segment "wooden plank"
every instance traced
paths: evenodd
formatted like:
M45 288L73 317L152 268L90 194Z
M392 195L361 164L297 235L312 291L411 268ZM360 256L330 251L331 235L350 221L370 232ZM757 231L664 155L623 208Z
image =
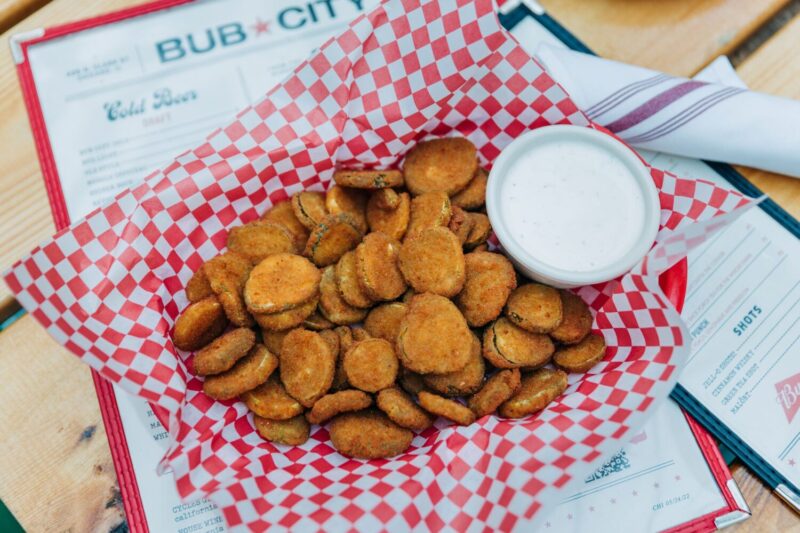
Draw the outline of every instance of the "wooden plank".
M672 0L668 3L661 0L642 0L622 2L618 0L539 0L548 12L601 56L644 66L676 75L691 76L717 56L731 51L790 0Z
M800 42L800 16L797 16L757 50L738 67L737 71L750 88L754 90L796 99L800 99L800 58L797 54L798 46ZM772 173L746 168L740 168L744 175L796 218L800 218L800 179L788 177Z
M0 31L4 31L8 29L18 22L34 12L42 6L46 4L49 0L0 0Z
M3 204L0 213L0 271L5 269L54 232L54 227L24 104L11 54L7 52L0 54L0 144L3 148L3 156L0 160L0 198ZM3 34L1 40L6 44L10 36L21 32L71 21L134 5L143 2L128 0L82 0L78 10L74 1L58 0L48 4L26 19ZM13 305L11 294L4 283L0 283L0 311Z
M752 517L746 521L732 528L731 531L736 533L778 531L787 533L791 532L800 533L800 521L796 513L781 500L757 477L749 470L741 464L737 464L732 467L733 476L742 491L744 497L751 509Z
M124 512L102 420L89 368L44 333L40 326L29 315L20 319L0 335L0 375L5 377L0 393L0 473L0 498L27 531L109 531L124 522Z

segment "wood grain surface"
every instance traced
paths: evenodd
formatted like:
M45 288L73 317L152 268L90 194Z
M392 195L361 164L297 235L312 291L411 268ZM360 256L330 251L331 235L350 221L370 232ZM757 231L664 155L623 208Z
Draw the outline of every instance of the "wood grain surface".
M50 0L0 0L0 31L4 31L45 5Z

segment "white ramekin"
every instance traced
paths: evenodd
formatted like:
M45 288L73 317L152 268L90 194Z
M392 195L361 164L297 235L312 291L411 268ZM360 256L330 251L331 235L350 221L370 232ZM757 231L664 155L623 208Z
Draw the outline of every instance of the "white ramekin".
M567 125L556 125L542 127L522 134L509 144L497 158L489 175L486 196L487 211L494 231L505 251L519 270L532 279L560 288L570 288L602 282L614 279L630 270L637 262L641 260L653 244L658 230L660 218L660 206L657 190L648 169L633 150L612 136L587 127ZM583 142L589 142L601 148L621 162L630 170L640 188L644 202L644 222L635 245L619 260L603 268L589 271L571 271L551 266L538 260L534 250L527 250L514 238L510 225L514 224L503 217L504 209L500 193L504 180L515 161L531 147L543 141L563 140L567 141L579 139Z

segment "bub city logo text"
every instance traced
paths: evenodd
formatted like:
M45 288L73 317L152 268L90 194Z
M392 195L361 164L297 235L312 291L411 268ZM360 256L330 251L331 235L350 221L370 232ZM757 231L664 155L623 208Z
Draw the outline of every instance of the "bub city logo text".
M252 38L272 34L276 27L286 31L309 29L320 23L326 23L339 18L341 11L351 11L353 7L359 12L363 11L363 0L313 0L306 3L290 5L278 11L274 20L264 20L257 18L253 23L230 22L192 32L182 36L177 36L156 42L155 46L158 58L161 63L173 62L190 56L207 53L217 50L245 43Z

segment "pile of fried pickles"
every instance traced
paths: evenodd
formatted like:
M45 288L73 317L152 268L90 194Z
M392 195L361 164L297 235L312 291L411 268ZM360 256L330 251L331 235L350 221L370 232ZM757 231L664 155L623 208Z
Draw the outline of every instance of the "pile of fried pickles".
M567 372L586 372L604 357L606 349L602 336L591 333L592 317L586 304L574 293L523 280L506 257L489 251L486 242L492 230L484 208L487 173L479 167L475 145L462 137L423 141L408 151L401 170L336 170L333 185L325 193L305 191L273 206L261 219L230 229L226 252L204 263L185 286L189 304L176 321L172 338L176 348L195 353L186 360L190 371L204 378L203 392L218 401L241 399L254 414L255 428L263 438L282 445L300 445L308 439L311 424L327 424L332 446L345 456L366 459L391 457L405 452L415 433L430 428L438 416L464 426L496 411L501 417L521 418L542 410L567 388Z

